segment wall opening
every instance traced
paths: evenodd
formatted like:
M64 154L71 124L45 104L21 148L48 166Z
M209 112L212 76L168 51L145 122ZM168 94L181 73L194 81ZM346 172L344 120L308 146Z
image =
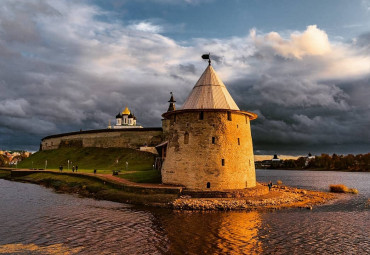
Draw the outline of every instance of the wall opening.
M210 186L210 182L207 182L206 187L209 188L210 188L211 184Z
M245 116L246 120L246 124L248 124L249 119L248 116Z
M189 133L187 132L185 132L184 137L184 144L188 144L189 142Z
M204 118L204 113L202 110L199 114L199 120L203 120Z
M212 138L212 144L215 144L215 139L217 138L213 137Z
M238 124L237 127L238 129Z
M238 142L238 145L240 145L240 138L237 138Z
M221 161L223 167L224 165L225 167L225 159L222 159L222 163Z
M227 118L230 122L232 119L231 112L228 111L227 114Z

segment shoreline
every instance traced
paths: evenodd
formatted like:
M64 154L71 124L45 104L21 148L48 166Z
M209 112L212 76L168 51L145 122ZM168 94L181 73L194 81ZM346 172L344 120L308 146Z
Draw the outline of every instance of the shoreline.
M319 168L307 169L300 169L290 168L292 169L286 168L256 168L256 170L279 170L296 171L316 171L321 172L319 171L325 172L323 171L330 172L344 172L361 173L370 173L369 171L351 171L347 169L337 170L331 170Z
M152 189L142 190L138 189L128 190L111 182L107 179L95 179L88 176L84 176L72 174L63 174L44 172L32 173L24 176L14 177L4 175L4 170L0 169L0 178L12 181L31 183L41 185L48 188L52 188L55 192L75 194L85 197L116 202L165 208L177 210L187 210L204 211L208 210L229 211L233 210L240 211L265 211L278 210L288 208L301 208L312 209L314 206L323 204L338 197L338 195L333 193L300 189L283 185L273 185L271 191L266 193L252 196L230 197L193 197L185 194L187 192L173 193L168 193L165 188L159 191ZM267 189L266 184L259 184L260 188Z

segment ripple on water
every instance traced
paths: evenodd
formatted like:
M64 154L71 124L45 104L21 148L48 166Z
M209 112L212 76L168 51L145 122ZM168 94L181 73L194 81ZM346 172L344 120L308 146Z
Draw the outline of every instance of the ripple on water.
M78 254L369 254L370 248L369 237L369 210L364 206L365 196L349 196L336 203L321 207L315 207L313 211L301 210L286 210L267 213L253 212L192 212L145 208L110 202L85 199L65 194L57 194L52 191L36 185L18 183L0 180L0 217L2 221L0 229L0 253L11 251L21 254L40 254L56 247L61 253Z

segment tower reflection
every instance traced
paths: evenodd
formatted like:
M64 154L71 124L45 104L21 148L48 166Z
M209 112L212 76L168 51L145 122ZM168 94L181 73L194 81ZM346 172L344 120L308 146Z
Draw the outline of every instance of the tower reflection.
M258 254L262 253L262 244L259 238L258 233L261 222L261 215L257 212L193 212L180 211L167 214L164 219L162 214L161 224L164 231L167 235L170 254Z

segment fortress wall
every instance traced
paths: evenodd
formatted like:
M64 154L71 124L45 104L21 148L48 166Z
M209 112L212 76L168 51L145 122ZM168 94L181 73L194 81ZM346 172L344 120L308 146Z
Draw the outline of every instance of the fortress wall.
M169 141L167 149L167 156L164 162L162 170L162 183L183 185L189 189L212 190L241 189L248 188L256 186L256 181L254 164L253 149L250 126L250 122L248 116L238 112L231 112L231 116L232 120L228 120L227 111L204 111L203 120L198 119L200 112L184 112L170 115L170 130L168 135ZM212 143L212 137L215 137L215 144ZM207 182L210 182L210 188L207 188ZM222 159L224 159L224 166L222 166Z
M159 144L162 140L162 128L142 128L140 129L136 128L134 129L106 130L95 130L76 132L51 136L43 138L41 144L42 151L43 150L57 149L61 147L99 147L103 148L120 147L137 149L144 145L153 146Z

